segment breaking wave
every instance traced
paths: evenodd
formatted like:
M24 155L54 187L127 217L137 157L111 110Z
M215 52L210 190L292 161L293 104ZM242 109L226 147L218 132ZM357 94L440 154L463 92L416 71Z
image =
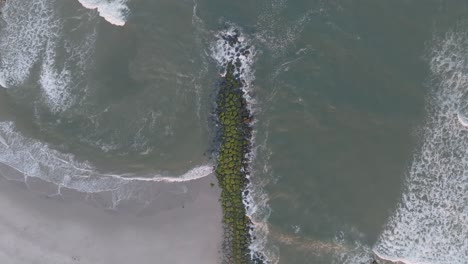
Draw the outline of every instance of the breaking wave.
M0 85L6 88L11 88L21 86L30 78L33 67L40 65L39 83L43 100L52 112L60 112L69 109L73 104L75 100L72 95L72 90L81 85L85 77L88 66L93 54L96 37L96 31L93 14L80 13L78 17L64 20L57 15L60 7L55 0L39 0L37 1L7 1L2 11L5 24L0 34ZM64 31L70 32L69 37L64 37Z
M128 0L78 0L85 8L92 9L96 9L100 16L110 23L114 25L121 26L125 25L129 11L129 10L126 4Z
M8 180L18 180L27 183L32 179L36 178L52 184L56 187L56 193L49 193L49 195L61 195L61 189L66 188L75 190L79 192L89 194L107 192L112 193L112 208L118 206L121 201L132 200L138 200L148 203L151 201L150 193L156 183L165 182L169 183L176 182L186 182L202 178L209 175L213 172L213 166L208 164L194 168L179 177L171 177L160 175L146 175L145 177L128 174L124 175L109 174L99 173L95 167L90 163L85 161L79 161L71 154L65 154L51 148L46 144L34 139L26 138L19 133L12 122L0 122L0 163L7 165L12 168L21 173L21 177L11 178Z
M466 263L468 256L468 186L468 132L464 110L468 104L467 96L468 88L468 32L457 32L453 31L446 34L442 40L437 40L431 55L430 67L434 77L435 88L432 92L429 99L429 117L424 129L422 145L420 151L416 153L405 184L406 188L399 206L379 240L374 249L374 253L382 259L397 262L410 263L445 264L461 264Z

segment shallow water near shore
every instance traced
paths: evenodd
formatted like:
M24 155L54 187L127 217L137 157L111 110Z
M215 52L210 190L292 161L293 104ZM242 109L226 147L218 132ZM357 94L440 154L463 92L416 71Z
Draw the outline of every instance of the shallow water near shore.
M103 193L107 200L97 206L114 209L124 201L137 200L143 207L157 200L158 183L202 178L212 173L217 131L213 117L220 73L217 61L228 54L212 54L218 32L229 27L239 27L247 43L255 48L254 62L247 73L253 82L248 94L254 118L254 156L251 175L251 216L256 228L253 249L263 253L271 263L302 264L306 263L371 264L374 253L383 258L411 263L461 263L468 258L467 243L463 238L468 229L466 161L465 151L455 145L465 146L464 112L466 56L468 5L462 1L386 1L378 0L348 1L264 0L256 1L168 0L156 1L136 0L92 1L63 0L11 1L3 7L0 29L0 95L0 162L8 166L0 168L9 180L49 181L53 186L37 187L40 193L53 196L68 188L85 193ZM427 142L446 142L449 147L439 159L434 154L442 149ZM175 187L168 192L190 196L184 188ZM445 219L417 226L428 217ZM440 241L428 247L423 241ZM443 162L426 162L431 159L448 160Z

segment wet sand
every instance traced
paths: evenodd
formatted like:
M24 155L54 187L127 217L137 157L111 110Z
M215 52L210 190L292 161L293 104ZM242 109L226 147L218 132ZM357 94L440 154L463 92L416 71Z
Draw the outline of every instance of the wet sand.
M130 263L147 264L178 264L195 263L212 264L219 263L219 253L222 235L221 221L222 217L219 202L219 188L210 186L210 182L216 182L214 175L191 182L180 183L189 190L196 189L196 196L177 205L165 200L174 198L169 194L162 194L148 212L142 211L138 213L126 210L110 211L92 205L80 199L48 198L32 192L23 184L7 181L0 176L0 263L19 264L50 264L54 263L67 264L71 263L90 264L126 264ZM166 204L173 204L168 209Z
M405 262L399 261L395 261L387 260L378 256L377 254L374 254L375 263L382 264L406 264Z

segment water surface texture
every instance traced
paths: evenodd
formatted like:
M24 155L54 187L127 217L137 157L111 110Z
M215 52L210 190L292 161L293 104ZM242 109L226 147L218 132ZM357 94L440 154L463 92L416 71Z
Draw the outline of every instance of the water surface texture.
M0 128L0 172L7 180L25 182L33 190L55 198L70 190L86 194L100 194L105 201L99 205L114 210L123 202L134 201L145 206L158 199L154 192L163 183L191 181L210 175L213 170L217 130L213 115L221 67L234 51L220 47L219 33L234 28L238 29L252 52L251 61L244 61L243 76L249 83L247 95L253 116L254 140L248 200L248 214L254 223L252 251L260 252L273 264L335 263L370 264L374 258L421 264L464 264L468 258L468 77L468 2L456 0L358 0L260 0L254 1L182 0L7 0L3 7L0 25ZM186 195L190 190L175 187L171 192Z

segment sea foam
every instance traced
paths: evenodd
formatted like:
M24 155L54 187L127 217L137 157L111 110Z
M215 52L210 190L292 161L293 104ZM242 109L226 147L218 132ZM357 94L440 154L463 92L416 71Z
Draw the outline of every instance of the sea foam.
M238 76L242 83L242 87L249 111L254 115L256 111L255 107L257 103L255 99L252 95L252 88L255 77L253 68L254 60L256 53L255 47L251 46L245 36L238 27L231 25L230 27L217 33L216 40L211 48L211 55L216 61L221 69L225 71L229 63L239 61L241 66L236 68L234 74ZM262 186L258 181L254 181L251 174L245 175L249 180L247 187L247 192L244 192L243 202L246 209L247 216L251 219L254 229L250 231L250 235L254 239L249 247L252 259L258 258L262 259L265 263L277 263L279 259L276 251L269 250L266 245L269 232L268 220L270 213L270 209L268 203L269 199L267 194L263 190ZM249 161L249 172L253 172L252 163L256 155L255 139L256 131L253 129L251 143L251 151L246 157ZM232 46L227 39L238 34L238 43ZM224 76L226 73L222 71L221 75ZM243 51L249 51L245 54Z
M65 68L58 70L55 67L55 47L52 43L48 43L45 54L42 66L42 70L39 82L41 86L45 98L50 108L53 112L57 112L62 111L70 107L72 98L70 94L70 85L72 84L71 73L69 69Z
M428 120L423 131L421 148L415 155L405 183L406 187L401 202L373 250L378 257L385 260L410 264L467 264L468 254L468 131L464 115L460 115L460 110L465 108L468 103L466 96L468 85L468 34L464 32L448 32L442 40L436 41L431 56L430 65L434 78L435 89L430 94L428 112Z
M39 0L37 1L7 1L3 9L3 18L6 23L0 34L0 85L6 88L19 87L32 77L31 70L35 65L40 64L39 85L44 102L52 112L60 112L68 109L74 101L72 90L85 80L86 69L93 54L96 37L96 33L94 17L81 12L79 19L73 19L65 20L61 18L55 0ZM29 88L20 87L24 90ZM69 31L67 35L63 33Z
M60 196L62 188L72 189L82 193L91 194L95 193L108 192L112 192L112 207L115 208L122 201L136 199L147 194L154 188L153 184L161 182L171 183L172 182L184 182L191 181L202 178L209 175L213 172L213 166L209 164L196 167L177 177L172 177L161 175L145 175L145 177L129 174L123 175L99 173L95 167L89 162L85 161L79 161L71 154L62 153L49 147L47 144L34 139L24 137L16 128L13 122L0 122L0 163L7 165L22 173L24 177L23 181L27 183L31 178L37 178L57 186L56 194ZM144 202L150 202L146 197Z
M45 49L46 44L50 36L54 34L59 26L59 22L55 19L52 7L53 1L43 0L35 1L6 1L5 5L2 9L2 15L5 25L0 34L0 54L2 55L0 59L0 75L1 85L6 88L21 84L29 77L31 68L40 58Z
M103 17L105 20L114 25L121 26L125 25L127 17L129 10L126 4L127 0L78 0L85 8L90 9L96 9L101 17Z

